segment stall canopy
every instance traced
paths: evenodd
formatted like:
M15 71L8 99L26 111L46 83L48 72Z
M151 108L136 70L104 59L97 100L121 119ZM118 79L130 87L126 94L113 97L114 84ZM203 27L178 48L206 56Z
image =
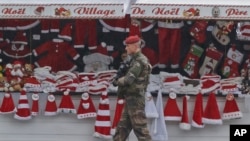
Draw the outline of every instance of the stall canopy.
M123 18L127 12L129 6L130 0L0 0L0 19L9 18L37 18L35 19L44 18L59 18L63 19L78 18L102 19L114 19Z
M250 0L184 0L186 1L180 0L133 0L130 11L131 17L135 18L164 19L223 19L228 20L250 20Z

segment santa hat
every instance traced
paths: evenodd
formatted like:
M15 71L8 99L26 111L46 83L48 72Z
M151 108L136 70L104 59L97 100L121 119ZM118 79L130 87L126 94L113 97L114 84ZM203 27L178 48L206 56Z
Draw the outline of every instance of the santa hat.
M199 128L204 128L204 125L202 121L203 113L203 97L202 93L199 92L196 96L195 104L193 114L191 125L194 127Z
M76 109L75 108L71 97L69 93L69 90L67 90L63 92L63 94L60 104L58 108L58 112L65 113L74 113L74 114L76 113Z
M88 93L87 94L86 92L82 94L79 106L78 107L77 114L77 118L80 119L88 118L92 117L96 117L96 110L92 100Z
M116 107L115 111L112 125L111 130L111 135L114 135L116 130L116 128L118 124L121 117L124 106L125 100L120 98L118 98L116 103Z
M55 96L53 94L49 94L47 98L47 99L44 115L47 116L52 116L57 115L57 109L58 111L57 106L55 100Z
M213 92L209 94L208 99L204 112L202 119L202 120L204 124L216 124L220 125L222 124L222 120L220 114L217 102L215 94Z
M159 115L159 117L154 119L153 120L152 124L150 128L150 132L152 139L152 140L163 141L168 140L168 134L166 125L164 117L163 108L162 97L162 93L161 89L159 89L156 101L156 106L155 104L158 113Z
M233 94L229 94L226 96L226 100L223 112L222 119L225 120L233 119L237 119L242 117L242 113L239 109L236 101Z
M201 92L204 93L209 93L220 88L220 81L221 77L218 75L211 75L207 74L209 75L205 75L201 77Z
M39 97L38 93L33 93L32 96L32 104L31 113L33 116L37 116L39 111Z
M67 23L69 24L66 24L62 30L58 35L58 37L62 39L67 41L71 41L72 39L72 29L73 27L71 23Z
M179 108L176 101L176 93L175 93L171 90L170 94L169 92L169 97L165 106L164 111L164 116L165 120L174 121L181 121L181 116L182 116Z
M98 84L94 85L90 85L88 88L88 93L91 94L98 95L104 92L106 92L108 87L106 86L108 85L102 84Z
M4 96L0 109L0 113L3 114L13 113L17 111L16 107L15 107L13 99L11 93L7 92L4 94Z
M42 91L41 87L41 83L36 79L37 78L32 76L25 79L24 89L25 87L27 90L28 91L36 91L34 92Z
M181 75L182 74L176 73L170 73L162 71L161 71L159 75L160 75L161 80L164 86L170 86L168 85L172 86L181 85L183 84L183 79Z
M43 11L44 13L45 7L41 6L38 6L34 11L35 14L39 16L42 15Z
M11 43L16 44L22 44L27 45L28 44L27 40L26 33L22 31L19 31L17 32L15 37Z
M189 122L188 114L188 110L187 101L189 98L189 96L184 96L183 99L183 110L181 122L180 121L179 127L184 130L190 130L191 128L191 126Z
M154 99L151 94L150 92L146 92L145 97L145 109L146 117L149 118L158 118L159 116L159 115L156 108L154 101Z
M31 113L27 97L26 93L26 89L22 89L21 92L19 99L18 108L17 106L17 111L14 116L15 119L22 120L28 120L32 118L31 115Z
M18 60L15 60L13 63L13 67L16 68L18 68L23 66L22 62Z
M95 131L94 136L96 137L108 139L111 139L112 137L110 133L111 129L110 111L109 104L108 93L106 92L102 92L100 99L100 101L99 106L95 123Z

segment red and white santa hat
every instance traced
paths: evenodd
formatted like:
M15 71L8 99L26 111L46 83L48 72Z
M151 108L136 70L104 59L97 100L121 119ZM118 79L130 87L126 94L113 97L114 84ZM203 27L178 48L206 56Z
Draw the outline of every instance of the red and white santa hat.
M23 31L18 31L15 36L13 40L12 42L11 40L11 43L16 44L22 44L27 45L28 44L27 40L28 42L26 35L27 34Z
M80 119L88 118L92 117L96 117L97 113L96 115L96 109L91 98L88 93L87 94L86 92L82 94L80 102L78 107L77 114L77 118Z
M196 96L195 104L194 107L192 120L191 124L193 127L200 128L204 128L204 125L202 121L203 113L203 96L201 92L199 92Z
M28 120L32 118L30 108L27 97L26 93L26 89L22 89L20 93L19 102L17 107L17 111L14 116L15 119L22 120Z
M14 103L12 96L12 94L8 92L7 91L4 95L4 96L0 109L0 113L3 114L7 114L16 112L17 110Z
M161 71L160 74L159 73L161 79L164 86L171 86L182 85L183 83L183 79L181 75L182 74L176 73L170 73Z
M91 94L98 95L104 92L106 92L108 88L107 85L103 84L97 84L95 85L90 85L88 88L88 93Z
M202 119L203 123L206 124L214 124L221 125L222 123L222 121L220 113L218 106L218 105L215 94L213 93L215 92L213 92L209 94L206 106L204 112Z
M58 37L66 41L71 41L72 39L72 33L73 27L72 23L67 23L62 30L58 35Z
M189 122L188 112L188 108L187 101L190 97L188 96L184 96L183 99L183 110L181 122L179 123L179 127L184 130L190 130L191 128L191 126Z
M37 116L39 112L39 94L37 93L33 93L32 96L32 105L31 112L32 116Z
M27 77L24 85L24 88L28 89L26 90L29 91L33 91L37 92L42 90L41 85L41 83L36 79L37 78L32 76L28 78Z
M111 130L111 135L114 135L116 130L116 128L120 120L124 105L125 101L125 100L121 98L117 98L116 107L114 116L112 125Z
M223 111L222 118L223 120L238 119L243 117L241 116L243 116L241 111L239 109L236 101L233 94L229 93L231 94L227 94L226 99L225 105Z
M212 75L208 74L201 77L201 92L204 93L209 93L216 90L220 88L220 81L221 77L218 75Z
M99 104L97 115L95 123L95 131L94 136L99 138L110 139L112 138L112 136L110 132L111 130L111 125L110 112L110 108L108 95L107 90L106 92L102 92L100 99Z
M63 96L62 96L60 104L58 108L58 112L65 113L71 113L76 114L76 110L74 104L70 95L70 93L69 95L70 90L67 90L63 92Z
M57 111L58 109L56 104L55 97L53 94L48 94L46 105L44 115L47 116L52 116L57 115L58 112Z
M171 88L169 95L169 97L165 106L164 111L164 119L168 121L181 121L182 115L176 101L176 93L173 92Z

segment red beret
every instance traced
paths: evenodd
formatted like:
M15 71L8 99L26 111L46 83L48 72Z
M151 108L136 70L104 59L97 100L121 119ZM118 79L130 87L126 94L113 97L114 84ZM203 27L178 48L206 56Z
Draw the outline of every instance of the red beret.
M137 42L141 40L141 38L137 35L133 35L135 36L130 36L126 38L125 43L126 44L132 44Z

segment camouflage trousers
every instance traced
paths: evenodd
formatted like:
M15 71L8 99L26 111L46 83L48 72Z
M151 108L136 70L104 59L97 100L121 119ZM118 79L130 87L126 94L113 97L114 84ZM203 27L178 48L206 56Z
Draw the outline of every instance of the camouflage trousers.
M117 126L115 135L113 137L113 141L125 141L129 135L132 129L133 129L134 132L138 140L139 141L152 141L149 131L147 127L147 121L145 113L145 102L144 98L138 98L140 99L130 96L132 97L125 97L126 101L121 118Z

